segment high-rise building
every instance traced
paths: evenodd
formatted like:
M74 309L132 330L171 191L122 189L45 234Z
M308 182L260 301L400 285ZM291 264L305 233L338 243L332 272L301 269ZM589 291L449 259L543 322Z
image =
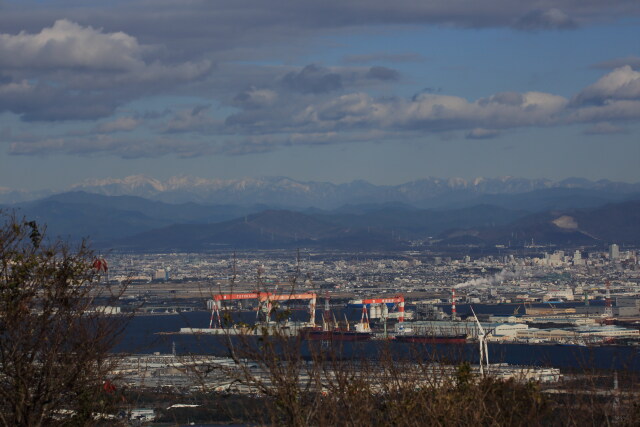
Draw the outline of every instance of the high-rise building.
M609 247L609 259L611 260L615 260L619 259L620 255L619 250L619 246L616 244L611 244Z
M580 265L584 265L584 262L582 258L582 254L579 249L574 252L573 259L573 264L577 266Z

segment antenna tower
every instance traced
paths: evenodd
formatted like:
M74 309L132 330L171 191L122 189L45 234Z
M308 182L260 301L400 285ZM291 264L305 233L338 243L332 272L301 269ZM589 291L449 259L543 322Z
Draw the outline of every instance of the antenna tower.
M457 313L455 299L455 288L453 288L451 289L452 293L452 304L451 309L452 307L452 312L451 317L452 315L452 320L456 320L457 316Z
M610 318L613 317L613 313L612 306L610 290L610 281L606 279L605 285L606 283L606 288L605 307L605 311L604 313L606 318Z

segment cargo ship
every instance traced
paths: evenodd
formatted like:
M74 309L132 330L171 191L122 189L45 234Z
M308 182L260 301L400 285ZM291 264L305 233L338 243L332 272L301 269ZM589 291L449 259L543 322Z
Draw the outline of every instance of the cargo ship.
M366 341L371 339L374 335L374 334L369 325L368 318L363 317L363 321L356 324L354 329L350 329L349 322L345 319L345 323L346 327L343 328L338 326L336 322L329 323L325 322L322 327L313 327L305 328L299 332L302 339L312 340L333 341Z
M464 344L467 340L467 334L447 335L429 335L407 334L398 334L393 337L393 341L401 343L415 343L436 344L447 343Z
M355 328L352 330L345 313L345 318L344 327L340 327L338 323L330 309L328 293L325 298L325 308L323 316L323 322L322 327L316 327L306 328L300 332L301 339L328 341L369 341L374 335L370 327L366 306L361 306L362 310L362 317L360 322L355 324Z
M373 336L373 332L346 330L333 330L311 329L307 329L300 334L303 339L311 340L334 341L365 341L370 340Z

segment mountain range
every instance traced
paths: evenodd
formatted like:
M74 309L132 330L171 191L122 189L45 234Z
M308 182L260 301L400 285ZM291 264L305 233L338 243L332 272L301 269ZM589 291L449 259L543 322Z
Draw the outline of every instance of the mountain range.
M250 178L233 180L207 179L191 177L173 177L164 181L140 175L118 179L88 180L74 185L62 192L78 191L109 196L136 196L151 200L174 204L191 202L208 205L229 205L249 207L257 205L298 210L306 208L336 209L347 204L357 205L375 203L403 203L422 209L462 207L483 204L502 204L501 196L528 193L538 191L545 197L552 194L546 190L556 190L556 203L564 203L568 191L572 197L586 199L572 201L569 207L580 207L593 206L593 199L599 199L596 204L603 202L613 202L632 199L631 194L640 195L640 183L623 183L604 180L594 181L578 178L571 178L560 181L509 177L464 179L460 178L426 178L398 185L375 185L364 181L336 184L325 182L303 182L284 177ZM39 199L54 194L50 189L33 193L0 188L0 203L13 204Z
M203 204L190 202L172 204L131 195L111 196L77 191L53 195L39 200L1 207L2 211L15 210L18 215L47 226L47 236L73 241L87 238L98 248L134 251L203 251L222 248L281 248L308 247L329 249L380 250L404 249L418 245L472 245L489 247L496 245L522 246L530 243L564 245L602 245L614 242L635 245L640 244L640 198L635 192L594 189L550 187L521 193L481 194L464 202L458 198L439 208L423 208L409 203L371 200L362 204L350 203L334 209L306 208L287 208L276 204L264 205Z

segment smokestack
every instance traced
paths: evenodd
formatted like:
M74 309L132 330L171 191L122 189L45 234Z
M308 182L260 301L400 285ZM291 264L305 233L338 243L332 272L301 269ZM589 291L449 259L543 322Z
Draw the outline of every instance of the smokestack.
M401 300L398 304L399 317L398 320L400 322L404 322L405 303L404 300Z
M452 320L454 320L457 318L457 314L455 300L455 288L452 288Z
M613 313L612 306L610 290L610 281L606 279L605 285L606 283L606 288L605 309L605 318L609 318L613 317Z

